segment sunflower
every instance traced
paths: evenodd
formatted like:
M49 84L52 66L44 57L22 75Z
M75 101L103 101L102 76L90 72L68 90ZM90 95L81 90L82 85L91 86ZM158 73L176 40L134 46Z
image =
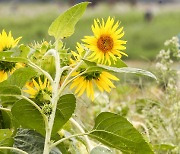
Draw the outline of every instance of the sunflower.
M11 32L9 32L8 36L7 34L3 29L2 33L0 33L0 52L7 51L5 50L10 50L10 49L15 47L18 43L21 38L21 37L18 38L14 40L14 39L11 34ZM0 62L0 82L2 82L8 78L8 75L13 73L15 69L22 67L22 64L18 63L11 62L1 61Z
M44 80L44 81L43 83L40 77L38 78L38 82L33 79L32 78L32 82L28 82L25 87L27 89L23 91L30 95L30 98L35 98L39 100L40 102L43 98L43 100L46 99L44 100L49 100L51 95L52 89L51 85L50 87L50 83L47 79L46 77Z
M99 20L100 19L94 20L94 25L92 25L92 30L94 34L94 36L85 36L84 40L83 38L82 41L87 44L86 45L92 52L92 53L88 58L93 61L97 61L99 63L111 65L112 61L115 63L117 60L117 58L121 58L123 54L124 55L127 56L127 54L122 51L126 49L126 47L124 46L126 43L126 41L122 40L120 40L124 35L123 27L119 28L119 22L117 22L115 23L114 19L109 17L105 23L103 19L101 24Z
M11 32L11 30L7 36L7 34L4 29L1 34L0 32L0 52L3 51L10 50L10 49L15 47L15 45L16 47L18 43L22 37L20 37L16 39L13 38Z
M81 96L86 90L87 96L91 98L91 100L94 100L94 92L93 83L95 83L96 84L98 88L101 92L106 91L109 93L111 90L111 88L115 88L114 84L110 81L113 80L118 81L119 79L113 75L105 71L101 71L103 72L92 72L86 73L78 77L74 80L73 81L70 87L70 89L72 89L76 87L75 94L78 94L78 97ZM81 72L77 72L73 75L77 75Z

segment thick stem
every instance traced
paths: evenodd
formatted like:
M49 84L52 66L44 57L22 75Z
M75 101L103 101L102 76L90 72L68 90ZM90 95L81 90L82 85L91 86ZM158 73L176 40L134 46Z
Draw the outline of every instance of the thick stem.
M45 141L44 150L43 154L49 154L50 150L51 142L51 135L53 127L55 116L57 106L58 98L58 92L59 84L62 72L61 68L60 67L60 60L59 53L57 51L53 50L52 52L54 52L55 61L56 67L56 73L55 78L52 84L52 97L50 101L52 105L52 112L49 118L48 125L46 125L46 134Z
M11 147L0 147L0 150L12 150L22 154L28 154L28 153L24 151L17 148Z

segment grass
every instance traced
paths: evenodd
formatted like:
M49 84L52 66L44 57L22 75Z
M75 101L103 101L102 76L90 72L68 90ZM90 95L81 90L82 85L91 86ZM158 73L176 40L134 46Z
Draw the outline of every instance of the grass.
M84 35L92 35L91 28L91 24L93 23L93 19L98 17L103 18L101 17L107 18L108 16L112 16L121 21L121 26L123 26L125 31L125 35L124 39L128 41L127 46L127 52L129 56L128 59L138 59L145 60L149 59L151 60L155 58L155 56L163 46L163 42L168 39L180 33L180 25L179 18L180 12L176 11L170 11L156 14L151 22L144 22L144 15L143 11L139 11L135 8L131 10L123 12L122 11L118 12L118 10L112 11L107 7L103 7L98 10L97 8L89 8L86 13L76 26L76 30L74 34L69 38L65 39L66 46L71 48L70 49L74 50L76 42L81 40ZM48 28L51 23L58 15L57 11L53 12L49 10L43 13L38 13L34 16L18 15L14 18L8 16L0 17L1 22L0 23L0 29L12 30L14 36L18 37L19 36L24 36L20 43L29 43L35 40L39 41L43 39L48 40L52 40L53 38L48 36L47 32Z

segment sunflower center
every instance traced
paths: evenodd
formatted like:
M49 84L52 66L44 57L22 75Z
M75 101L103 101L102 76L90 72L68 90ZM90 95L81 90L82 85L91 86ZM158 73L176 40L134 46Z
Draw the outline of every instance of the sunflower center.
M0 61L0 71L9 72L11 72L15 66L17 64L13 62Z
M90 73L86 73L81 76L84 76L85 78L85 80L91 80L96 79L94 80L98 79L101 73L99 72L88 72Z
M113 39L109 36L103 35L105 36L102 36L98 39L97 44L98 48L105 53L111 50L112 50L114 44Z

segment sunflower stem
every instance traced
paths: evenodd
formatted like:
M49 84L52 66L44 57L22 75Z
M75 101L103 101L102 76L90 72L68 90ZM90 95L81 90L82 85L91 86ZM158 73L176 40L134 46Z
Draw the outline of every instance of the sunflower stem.
M49 120L47 125L46 126L46 134L45 141L44 150L43 154L49 154L51 149L50 150L51 142L51 135L53 127L55 116L57 106L58 98L59 100L58 92L59 84L62 72L62 69L60 67L60 60L59 53L55 50L51 50L51 52L52 52L55 59L56 73L54 81L52 83L52 97L50 101L52 104L52 112L50 116L49 115Z

